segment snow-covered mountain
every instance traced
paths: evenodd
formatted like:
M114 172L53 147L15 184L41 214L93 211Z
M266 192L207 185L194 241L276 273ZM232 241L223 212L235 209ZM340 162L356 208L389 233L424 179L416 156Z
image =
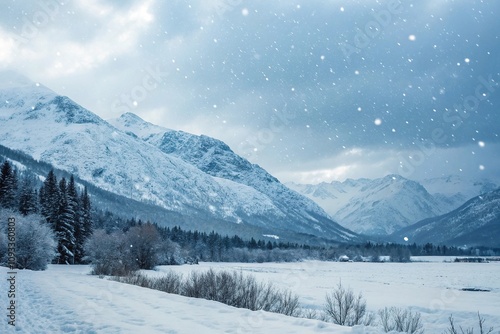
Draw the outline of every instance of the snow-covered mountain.
M410 225L422 219L436 216L447 212L453 209L452 205L448 204L436 199L420 184L397 175L389 175L382 178L372 180L368 179L349 179L343 182L334 181L330 183L323 183L315 185L286 184L291 188L312 199L322 207L336 220L346 227L358 233L381 236L390 234L402 228Z
M394 240L401 240L406 237L412 242L423 244L429 242L437 244L456 245L500 247L500 188L494 190L473 198L452 212L436 217L423 220L415 224L398 231L392 235Z
M256 190L260 193L273 200L273 204L285 215L286 219L297 220L303 219L323 221L325 214L317 204L285 186L258 165L252 164L247 160L236 154L222 141L203 135L199 136L180 131L175 131L164 129L143 120L136 115L127 113L109 122L125 132L136 136L157 147L170 156L175 156L194 166L203 172L215 177L221 182L236 183L244 187L249 187ZM339 229L337 233L345 233L344 229ZM315 226L321 229L320 225Z
M308 185L289 183L287 186L308 197L318 204L337 221L346 227L358 233L379 236L388 235L424 219L438 216L449 212L457 208L470 199L474 197L497 188L499 186L494 181L486 180L471 180L455 175L439 178L430 179L419 182L409 180L398 175L390 175L377 179L348 179L343 182L334 181L330 183L322 183L315 185Z
M457 208L470 199L498 188L500 184L494 180L482 179L475 180L466 178L458 175L450 175L442 177L426 179L419 182L428 190L428 192L432 195L445 206L449 206L453 209Z
M254 225L266 228L274 235L286 230L340 241L353 239L357 236L332 221L324 211L313 202L292 191L275 197L243 182L236 182L224 177L225 171L221 170L217 173L208 173L182 158L182 152L167 154L156 146L140 138L146 134L153 136L165 133L164 129L152 126L147 129L134 128L135 136L125 133L66 97L61 96L40 84L36 84L17 74L1 72L0 77L0 144L26 153L38 160L47 162L58 168L65 170L101 188L126 197L156 205L186 215L203 216L207 219L222 220L244 225ZM227 145L214 139L203 137L203 145L214 145L214 152ZM268 185L279 190L287 189L266 172ZM226 173L247 173L248 162ZM179 131L178 144L171 145L182 147L182 135L189 136ZM205 154L192 151L187 155L196 156ZM166 130L166 133L174 134L178 132ZM198 149L212 150L204 146Z

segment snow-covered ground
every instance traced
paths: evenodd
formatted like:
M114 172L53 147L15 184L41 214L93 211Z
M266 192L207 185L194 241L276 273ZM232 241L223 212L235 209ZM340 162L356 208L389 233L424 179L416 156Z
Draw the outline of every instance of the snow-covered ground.
M378 334L375 330L366 331L362 328L349 329L314 320L300 319L261 311L255 312L231 307L215 302L198 299L188 298L115 282L88 275L89 266L49 266L48 270L43 272L19 271L17 275L16 290L16 327L9 326L6 311L8 303L7 292L8 268L0 267L1 283L0 287L2 315L0 325L0 333L54 334L59 333L128 333L132 334L177 333L187 334L254 333L369 333Z
M452 313L456 323L463 326L477 326L477 311L486 319L486 325L493 326L500 332L500 262L482 263L455 263L443 261L452 261L456 257L413 257L414 263L350 263L309 261L298 263L231 264L223 263L203 263L197 266L159 267L160 271L173 269L186 275L193 270L207 270L211 268L218 270L236 270L255 275L260 280L273 281L277 286L290 289L299 295L301 304L305 307L320 309L324 303L325 295L340 282L345 286L351 287L355 293L362 292L367 302L368 311L376 311L387 306L409 307L421 313L426 333L442 333L448 327L448 318ZM491 291L489 292L477 292L464 291L460 289L472 287Z
M16 286L16 329L8 327L6 315L1 316L0 333L239 333L381 333L379 329L359 327L351 329L311 320L293 318L265 312L255 312L231 307L215 302L193 299L114 282L88 275L89 266L52 266L45 272L18 271ZM487 320L486 324L500 329L500 263L475 264L469 263L444 263L440 258L438 262L426 262L405 264L339 263L318 262L249 264L235 263L203 263L197 266L161 267L149 275L161 275L166 270L172 269L186 275L193 270L223 269L236 270L255 275L260 280L271 280L279 286L291 289L299 295L304 306L319 309L324 301L324 295L341 280L343 285L352 287L356 291L362 291L367 300L369 310L375 310L387 306L411 307L421 312L427 333L442 333L446 327L448 316L453 313L456 322L464 326L475 325L478 310ZM7 306L7 268L0 267L0 307L5 310ZM490 292L468 292L459 290L465 287L475 287L491 290Z

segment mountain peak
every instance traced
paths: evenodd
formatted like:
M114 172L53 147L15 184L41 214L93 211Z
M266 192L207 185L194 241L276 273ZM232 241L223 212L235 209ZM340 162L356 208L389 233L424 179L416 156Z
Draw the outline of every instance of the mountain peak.
M153 138L160 139L156 138L167 132L172 131L172 130L151 123L146 121L139 116L131 112L123 113L120 117L113 119L106 120L112 125L130 135L135 136L144 140Z
M118 119L130 124L141 124L154 125L151 123L146 121L138 115L131 112L127 112L123 114L118 118Z
M355 232L374 235L386 235L411 224L421 219L435 216L444 212L433 197L420 184L395 174L390 174L381 178L373 179L347 179L343 182L334 182L328 184L297 186L289 185L294 189L312 199L326 210L334 219Z

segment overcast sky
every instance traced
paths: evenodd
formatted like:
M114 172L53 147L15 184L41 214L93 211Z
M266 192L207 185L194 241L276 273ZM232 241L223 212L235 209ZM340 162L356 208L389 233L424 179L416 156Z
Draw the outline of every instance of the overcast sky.
M3 1L0 16L0 66L18 71L77 102L105 119L118 117L125 112L133 112L148 121L173 129L212 136L225 141L237 153L262 166L281 180L312 183L363 177L375 178L394 172L415 180L451 174L479 177L500 178L500 61L500 1L449 1L441 0L389 1L305 0L301 1L241 0L140 0Z

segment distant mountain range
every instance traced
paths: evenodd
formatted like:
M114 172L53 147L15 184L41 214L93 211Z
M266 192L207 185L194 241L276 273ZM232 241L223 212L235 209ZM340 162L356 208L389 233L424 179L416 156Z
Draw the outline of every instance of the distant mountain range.
M395 233L391 236L393 241L400 242L406 237L410 243L416 242L420 244L427 243L441 244L461 246L479 246L500 247L500 188L494 190L473 198L458 208L446 214L437 217L425 219L417 223L407 227Z
M293 236L294 240L314 238L339 242L360 240L356 234L334 222L324 210L311 200L286 187L264 170L235 154L226 144L213 138L164 129L143 121L133 114L126 114L110 123L65 97L12 72L1 72L0 77L0 144L8 148L21 151L38 160L48 163L108 192L182 216L184 220L192 219L208 225L220 232L228 231L228 223L233 231L258 230L262 235Z
M442 203L445 207L449 207L451 209L455 209L470 199L477 196L494 190L500 186L500 182L494 180L482 179L473 180L464 178L457 175L442 176L444 177L426 179L419 182L421 183L432 196Z
M336 181L314 185L286 184L292 189L312 199L327 211L333 218L344 226L358 233L375 236L386 236L411 225L423 219L439 216L455 209L474 196L490 191L498 187L494 182L486 180L473 181L465 180L457 176L450 176L425 180L421 183L406 179L398 175L389 175L385 177L372 180L368 179L348 180L341 182Z

